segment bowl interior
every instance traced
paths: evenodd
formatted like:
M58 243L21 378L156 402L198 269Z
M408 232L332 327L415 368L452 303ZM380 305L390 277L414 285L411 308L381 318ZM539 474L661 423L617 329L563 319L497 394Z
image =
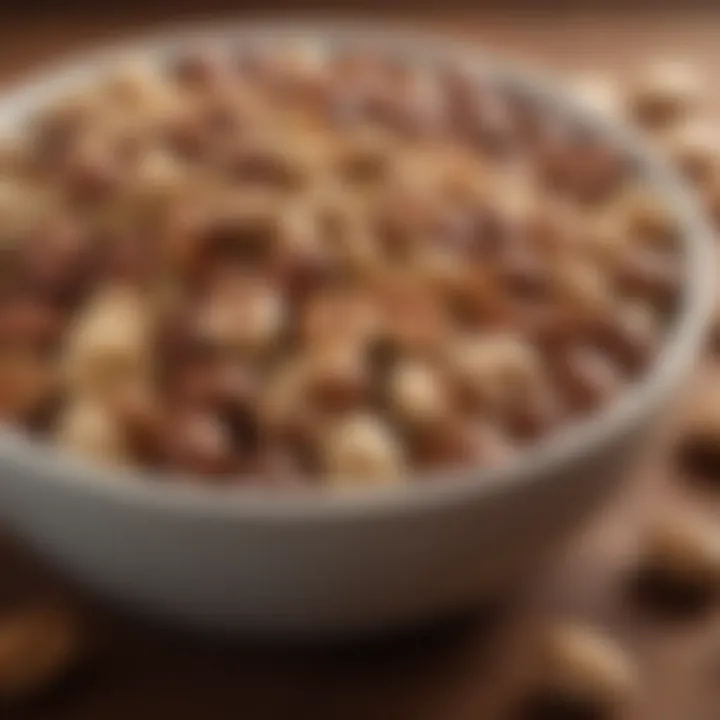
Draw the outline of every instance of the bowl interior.
M471 468L440 472L444 479L379 490L365 487L285 490L281 493L252 487L210 488L181 482L156 483L149 474L131 470L97 468L79 459L70 458L7 428L0 435L0 457L8 469L16 469L35 482L58 481L83 492L104 493L121 502L161 503L169 508L267 518L327 517L368 511L389 513L459 501L468 496L498 491L507 484L527 481L545 469L592 450L626 432L679 380L698 348L712 301L715 268L710 231L694 198L664 160L653 153L633 130L605 121L563 94L552 82L509 63L494 60L475 48L405 32L352 25L286 25L231 23L218 27L195 27L167 32L76 58L23 82L0 97L0 131L11 134L28 114L101 73L125 57L146 57L157 62L187 47L238 48L271 48L289 42L308 41L332 48L378 48L385 56L394 55L422 64L449 62L531 99L564 117L578 121L632 159L643 177L673 211L678 220L685 263L683 289L679 310L659 355L644 377L602 411L529 447L503 467L479 472Z

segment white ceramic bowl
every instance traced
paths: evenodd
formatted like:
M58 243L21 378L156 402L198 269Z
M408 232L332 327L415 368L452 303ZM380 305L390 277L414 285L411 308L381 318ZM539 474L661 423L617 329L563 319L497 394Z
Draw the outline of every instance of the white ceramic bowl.
M161 55L190 41L225 43L277 43L288 37L309 37L343 45L376 43L391 51L429 58L448 57L545 98L562 112L582 117L629 151L676 212L683 231L686 273L681 313L660 356L646 378L600 415L545 441L497 471L480 473L468 470L431 482L386 490L306 491L270 494L246 488L218 489L184 484L166 485L134 472L98 469L6 431L0 437L0 514L20 536L75 577L109 596L196 627L284 638L338 636L405 625L468 606L477 599L501 589L532 569L620 483L624 463L692 367L710 305L714 268L709 232L696 206L672 173L627 130L606 126L536 78L495 64L467 47L396 32L332 26L298 27L231 25L218 28L179 31L73 62L5 94L0 100L0 128L13 128L29 111L128 52Z

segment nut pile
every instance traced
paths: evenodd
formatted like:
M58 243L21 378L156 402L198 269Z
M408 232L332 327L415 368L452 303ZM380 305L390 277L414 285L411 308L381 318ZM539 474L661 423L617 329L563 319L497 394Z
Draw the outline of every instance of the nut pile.
M398 483L415 471L456 465L495 466L517 449L605 406L644 371L658 350L678 299L682 265L673 219L622 154L586 129L457 67L422 66L360 50L333 53L300 45L266 53L189 51L162 66L130 61L39 112L0 152L0 415L99 463L142 466L222 482Z

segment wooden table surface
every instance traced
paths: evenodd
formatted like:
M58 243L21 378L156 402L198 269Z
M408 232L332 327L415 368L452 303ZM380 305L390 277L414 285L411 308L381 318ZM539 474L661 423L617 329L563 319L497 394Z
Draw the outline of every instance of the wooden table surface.
M626 720L718 720L720 716L720 608L682 619L669 619L643 610L626 598L625 581L642 524L664 505L696 503L716 506L720 518L720 499L679 481L668 460L667 443L658 443L621 496L577 539L564 557L494 622L472 619L371 646L312 652L241 645L222 646L161 628L103 605L86 592L70 586L9 539L0 540L0 607L55 597L79 609L95 646L86 668L50 694L10 708L0 707L0 718L11 720L228 720L235 717L247 720L474 720L501 718L506 689L504 665L517 666L523 659L523 629L527 622L558 615L592 621L621 640L638 659L645 689L635 706L628 711ZM620 72L649 55L679 55L696 60L712 79L720 69L720 13L690 15L488 15L470 14L422 17L400 22L478 41L502 53L566 72L605 68ZM0 78L9 80L64 53L147 27L150 14L63 18L59 11L53 18L0 22ZM720 106L720 89L708 100Z

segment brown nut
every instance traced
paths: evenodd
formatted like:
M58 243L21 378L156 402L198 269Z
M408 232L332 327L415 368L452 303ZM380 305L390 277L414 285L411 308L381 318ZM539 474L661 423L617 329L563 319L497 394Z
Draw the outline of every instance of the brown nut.
M129 289L121 287L110 287L92 299L70 330L64 356L64 366L67 380L71 388L85 395L114 393L128 381L140 377L147 371L148 355L148 324L142 296Z
M310 352L307 361L307 391L311 400L324 410L336 412L348 410L362 404L369 394L369 375L363 345L356 342L330 344Z
M637 302L626 302L618 305L598 323L597 342L630 373L636 373L643 369L651 359L661 340L660 325L657 311L648 304Z
M619 389L622 383L622 378L617 368L608 357L589 347L577 346L566 349L558 359L555 369L558 387L560 391L572 408L579 412L587 412L593 410L613 396Z
M82 642L76 620L65 611L55 608L38 607L17 610L0 617L0 700L7 702L19 699L41 691L67 673L80 658L82 647Z
M311 176L310 162L298 148L282 147L277 140L265 143L259 140L253 141L244 140L223 157L223 165L235 181L252 185L265 186L279 190L294 191L302 189L309 183Z
M577 259L568 259L557 262L553 270L553 283L555 294L560 297L561 302L567 303L571 306L593 314L598 314L608 309L615 300L613 289L607 276L596 264L589 261Z
M455 416L419 435L413 448L413 459L421 468L430 470L435 469L468 467L476 469L498 467L508 460L513 451L512 442L498 425L483 419L478 420Z
M402 446L391 430L377 417L362 414L351 416L332 429L325 439L324 464L327 474L327 483L340 487L348 485L363 484L379 487L401 483L406 469Z
M43 409L47 402L51 400L58 389L57 373L51 361L23 348L11 347L0 351L0 416L4 421L19 422L28 422L34 417L36 412Z
M649 249L638 247L627 255L624 261L616 270L615 277L620 289L630 297L642 301L648 302L663 312L672 312L678 300L683 276L683 262L677 258Z
M200 478L224 476L234 471L237 464L233 449L232 439L228 430L216 416L206 413L179 410L168 424L165 438L164 451L165 460L169 468L184 473L197 474Z
M318 294L307 303L300 318L302 339L308 348L321 347L328 344L363 344L376 334L379 322L378 313L371 295L341 289Z
M62 328L63 318L61 314L49 304L38 299L22 296L11 298L6 301L0 300L0 347L7 348L21 348L27 351L35 351L42 354L46 351L52 351L58 343Z
M167 420L158 398L152 389L143 383L132 383L109 400L108 409L121 429L129 455L135 460L147 465L154 465L161 459Z
M77 147L69 157L64 179L66 189L71 200L84 204L90 204L105 200L118 190L122 181L122 169L108 141L103 138L97 139L87 139L85 144Z
M702 394L698 395L691 407L681 431L678 450L678 460L681 469L692 477L713 482L720 479L720 390L716 384L708 383L703 389Z
M632 85L629 97L629 109L634 118L642 125L653 128L666 127L686 115L698 105L703 94L702 79L695 68L678 60L656 60L640 70Z
M662 145L677 168L691 181L701 186L710 181L720 172L720 134L714 124L695 121L681 125L669 133L663 140Z
M677 220L668 204L661 198L641 188L630 188L618 198L614 206L615 211L626 220L630 231L649 244L662 247L672 244L678 233L678 227Z
M307 448L318 446L319 437L325 429L325 418L311 402L308 384L309 368L306 359L291 358L270 374L268 383L261 389L258 400L257 416L260 427L266 435Z
M504 412L516 404L539 379L541 371L540 361L533 347L521 338L510 334L498 333L461 338L454 347L448 360L451 371L464 392L476 402L492 411Z
M540 642L537 660L537 680L541 694L554 698L558 705L565 703L570 707L583 707L596 712L603 717L617 711L628 703L637 691L639 682L638 671L633 661L622 648L616 645L612 639L589 627L566 623L562 623L549 628Z
M105 465L119 464L126 461L129 457L127 441L123 428L113 413L111 408L95 400L81 398L74 401L61 411L55 433L55 440L59 447Z
M51 218L32 233L22 250L19 272L29 287L41 297L58 304L72 306L88 286L88 254L83 232L78 224L64 218Z
M256 279L230 276L218 284L200 311L198 318L199 333L217 347L229 350L249 351L255 353L267 350L277 339L285 322L285 310L283 300L277 289L268 283Z
M666 515L655 521L647 530L644 540L641 571L651 577L664 588L671 590L686 591L690 593L715 594L720 588L720 528L708 518L699 513L685 511Z
M404 423L412 427L420 427L435 426L447 418L450 407L449 391L436 370L426 363L408 360L397 364L391 373L388 383L388 388L390 407Z
M179 159L166 151L160 150L155 150L144 154L135 168L132 180L133 189L137 196L138 202L151 206L155 206L178 196L187 183L188 176L186 167Z

